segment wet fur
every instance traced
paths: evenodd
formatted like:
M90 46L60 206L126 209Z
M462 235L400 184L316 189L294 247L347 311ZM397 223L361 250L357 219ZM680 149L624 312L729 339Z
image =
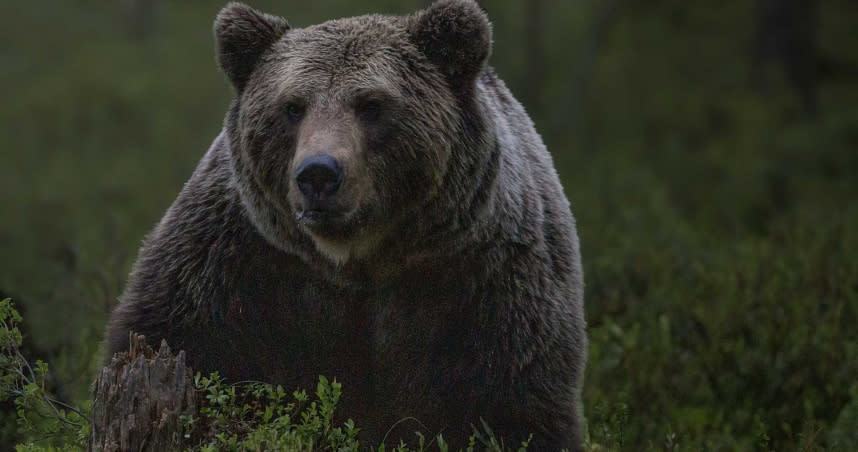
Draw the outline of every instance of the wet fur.
M221 64L237 90L224 127L165 216L146 239L121 300L107 327L107 356L126 348L129 329L146 335L152 343L165 338L174 349L185 349L193 369L205 372L217 370L231 380L263 380L291 387L312 387L320 373L344 383L340 415L357 420L364 444L377 444L398 420L415 417L421 424L405 422L389 433L387 444L413 439L413 430L443 434L447 441L462 446L481 417L511 446L534 434L531 450L582 449L579 395L586 358L582 273L574 221L550 157L525 111L486 64L491 37L487 19L472 0L443 0L427 10L407 17L362 16L292 31L279 19L230 3L216 21ZM299 224L285 199L291 194L287 181L299 140L279 126L271 105L287 89L318 73L330 74L331 87L355 88L383 80L401 97L396 123L381 131L368 132L350 120L345 107L336 103L347 95L329 95L329 108L315 104L314 128L343 127L359 136L353 151L362 169L354 185L355 220L341 242L362 247L360 253L333 260Z

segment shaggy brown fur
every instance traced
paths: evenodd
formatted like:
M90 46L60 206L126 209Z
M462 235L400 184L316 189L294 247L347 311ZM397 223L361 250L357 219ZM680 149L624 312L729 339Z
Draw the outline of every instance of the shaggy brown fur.
M581 449L579 398L586 348L582 275L574 221L548 152L523 109L486 64L492 42L489 20L473 0L441 0L427 9L405 17L371 15L332 21L302 29L290 29L284 20L233 2L222 10L215 23L219 62L237 90L223 129L174 204L145 242L123 297L107 328L108 356L125 347L129 329L187 352L192 367L204 372L217 370L232 380L264 380L292 387L310 387L321 373L344 384L341 414L359 421L364 444L377 444L397 421L412 417L422 424L403 422L387 436L387 444L413 438L411 431L441 432L449 442L462 445L481 417L511 446L533 434L532 450ZM296 186L296 168L310 156L331 155L343 169L341 187L317 209Z

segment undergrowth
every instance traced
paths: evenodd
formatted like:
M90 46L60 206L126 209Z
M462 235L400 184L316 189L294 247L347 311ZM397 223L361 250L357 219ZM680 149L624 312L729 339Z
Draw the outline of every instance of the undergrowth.
M257 382L228 384L217 372L205 377L198 373L194 379L195 388L200 393L202 406L196 415L181 417L184 430L183 447L186 452L315 451L347 451L370 450L375 452L472 451L527 451L527 442L516 448L506 447L485 423L474 430L468 444L461 448L448 445L441 434L431 439L416 431L412 447L402 441L398 444L361 447L358 437L360 430L352 419L335 426L334 415L342 394L342 384L320 376L315 393L311 396L305 391L287 392L283 387ZM19 326L22 319L9 298L0 302L0 403L13 402L16 408L18 427L33 439L16 447L17 452L83 451L90 431L89 402L80 407L72 407L56 399L50 392L46 383L49 368L47 363L38 360L33 366L21 352L23 339Z

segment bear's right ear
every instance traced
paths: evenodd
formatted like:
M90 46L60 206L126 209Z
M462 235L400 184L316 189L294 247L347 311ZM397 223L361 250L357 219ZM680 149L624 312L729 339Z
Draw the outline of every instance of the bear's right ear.
M214 24L214 30L217 46L217 57L219 64L238 91L242 90L263 53L290 29L288 22L283 18L263 13L241 3L233 2L225 6L218 15Z

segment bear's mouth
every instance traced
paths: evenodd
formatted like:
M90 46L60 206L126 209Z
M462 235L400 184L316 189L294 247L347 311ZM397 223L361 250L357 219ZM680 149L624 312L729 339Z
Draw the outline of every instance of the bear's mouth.
M314 234L333 238L335 237L344 238L350 236L353 228L348 215L336 210L328 209L302 209L296 211L296 219L299 225Z
M319 209L312 210L304 210L297 213L298 220L304 222L311 222L323 221L327 219L331 216L331 213L327 211Z
M299 223L305 226L311 227L317 225L322 225L330 223L335 223L342 222L344 216L343 214L326 209L304 209L296 211L296 218Z
M345 210L329 206L325 208L299 208L294 210L296 221L300 228L316 237L323 237L330 240L349 241L356 239L364 233L373 215L372 209L366 206L349 210Z

